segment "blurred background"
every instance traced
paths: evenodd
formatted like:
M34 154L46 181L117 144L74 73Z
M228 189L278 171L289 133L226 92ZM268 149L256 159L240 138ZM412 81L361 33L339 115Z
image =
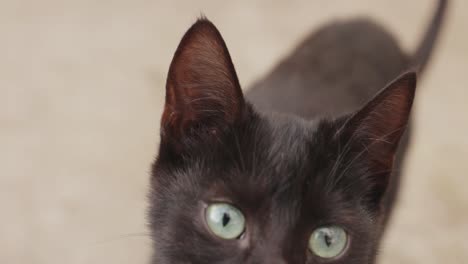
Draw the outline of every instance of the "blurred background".
M145 221L146 197L150 164L155 156L159 138L159 123L165 91L165 78L172 55L185 30L203 13L215 23L224 36L244 87L263 75L309 33L328 21L359 16L374 18L393 32L407 51L412 51L419 40L433 12L436 0L359 0L349 1L327 0L287 1L189 1L125 0L106 1L84 0L54 1L50 0L0 0L0 263L31 264L146 263L151 248ZM380 255L382 264L444 263L465 263L468 258L468 93L467 80L468 58L468 1L454 0L451 4L444 29L429 68L420 83L414 111L415 129L407 165L400 202Z

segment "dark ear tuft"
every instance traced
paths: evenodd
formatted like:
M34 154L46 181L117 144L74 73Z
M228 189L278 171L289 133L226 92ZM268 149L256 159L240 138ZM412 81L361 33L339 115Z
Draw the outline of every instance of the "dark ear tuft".
M202 127L210 129L221 129L232 124L242 116L245 106L243 96L235 70L228 51L220 33L212 23L205 18L201 18L188 30L182 39L176 51L169 70L166 87L166 101L161 123L163 136L169 136L178 139Z
M362 157L369 161L369 177L368 182L372 182L372 197L370 199L373 203L378 203L381 197L386 190L392 172L394 160L399 142L408 124L416 87L416 73L410 72L402 75L390 84L378 94L360 110L350 117L343 129L344 134L352 141L359 154L363 153Z

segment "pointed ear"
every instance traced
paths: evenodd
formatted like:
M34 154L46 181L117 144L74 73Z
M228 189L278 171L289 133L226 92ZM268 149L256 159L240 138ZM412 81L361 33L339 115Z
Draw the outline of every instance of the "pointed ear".
M415 93L416 83L416 75L413 71L402 75L386 87L362 108L349 118L344 127L344 132L356 150L356 159L365 159L367 168L364 182L371 183L371 191L369 201L377 206L386 190L391 176L396 153L399 142L407 127Z
M169 69L166 87L166 100L161 125L163 138L168 137L178 140L192 133L196 133L201 129L213 131L221 130L239 120L245 109L245 103L236 73L226 46L219 32L213 24L205 19L200 19L188 30L182 39L176 51Z

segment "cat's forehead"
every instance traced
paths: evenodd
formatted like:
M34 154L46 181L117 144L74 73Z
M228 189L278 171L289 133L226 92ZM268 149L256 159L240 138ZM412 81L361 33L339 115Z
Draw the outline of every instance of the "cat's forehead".
M321 151L316 144L317 140L320 120L307 120L297 117L292 117L287 115L272 113L263 117L263 122L267 123L260 128L262 136L261 139L265 158L263 161L268 168L268 164L275 165L293 166L298 169L307 163L311 162L310 155L317 151Z
M280 114L271 113L258 115L243 126L234 131L227 136L219 139L216 144L201 144L202 148L190 156L193 158L184 171L185 178L189 178L198 182L204 186L203 190L209 190L217 196L243 197L250 196L260 197L282 195L286 192L301 193L303 188L307 187L309 183L319 179L328 165L328 158L333 150L327 142L328 135L333 133L329 130L325 131L321 125L323 120L307 120Z
M226 165L220 167L222 174L230 175L227 182L222 175L220 181L226 183L226 188L232 189L236 186L244 190L250 186L254 186L255 193L264 193L270 195L288 186L292 188L292 185L303 186L308 179L316 176L315 170L319 169L324 163L316 164L318 156L324 156L326 151L321 147L323 140L317 138L319 121L310 121L299 118L293 118L280 114L272 114L264 115L250 124L248 129L232 138L235 142L230 144L230 148L222 148L229 155L223 155L213 151L212 156L215 161ZM225 157L229 157L226 161Z
M271 113L263 117L265 122L269 123L264 129L263 133L268 134L265 138L270 141L270 150L273 155L276 151L285 152L296 151L298 155L305 152L307 147L312 143L317 129L318 120L307 120L297 117L276 113Z

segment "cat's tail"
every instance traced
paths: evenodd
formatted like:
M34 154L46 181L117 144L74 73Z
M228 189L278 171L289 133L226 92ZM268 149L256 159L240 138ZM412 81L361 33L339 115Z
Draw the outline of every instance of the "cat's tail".
M442 25L444 21L449 0L439 0L437 8L429 25L426 31L422 40L411 58L410 65L411 68L416 70L420 74L424 71L430 59L433 50L437 41L438 36L441 30Z

